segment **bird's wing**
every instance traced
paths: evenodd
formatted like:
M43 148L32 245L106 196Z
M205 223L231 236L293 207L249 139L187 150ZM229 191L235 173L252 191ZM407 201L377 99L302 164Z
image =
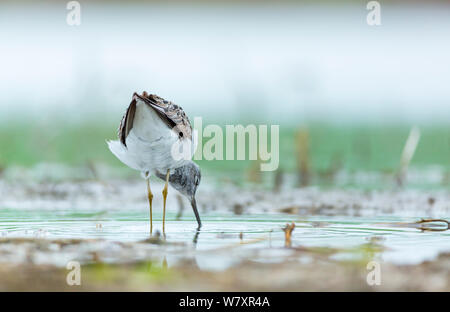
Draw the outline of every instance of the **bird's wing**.
M181 107L156 95L151 94L149 95L145 92L141 95L134 93L132 99L132 100L127 110L120 123L118 131L118 136L121 143L126 146L126 139L133 126L133 122L136 110L136 104L138 100L142 101L155 110L168 127L172 129L178 136L180 140L188 139L188 140L192 141L192 127L187 116Z
M131 130L133 125L134 118L136 110L136 101L133 96L133 98L122 119L119 126L118 131L118 136L121 143L125 146L126 146L126 138Z
M192 127L188 118L185 113L181 107L156 95L152 94L148 95L145 91L143 95L139 95L135 92L133 96L133 100L139 99L143 101L156 111L163 121L179 136L180 140L188 139L192 141Z

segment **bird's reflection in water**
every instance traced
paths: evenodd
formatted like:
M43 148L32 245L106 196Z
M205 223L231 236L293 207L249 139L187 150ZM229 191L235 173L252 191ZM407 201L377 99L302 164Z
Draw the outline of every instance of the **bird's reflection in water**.
M199 265L198 265L195 252L191 255L193 256L188 256L189 253L183 257L176 256L176 255L164 252L161 256L162 256L162 261L160 257L159 259L161 262L161 267L164 271L165 270L169 269L169 263L167 259L171 260L172 266L175 262L176 263L180 264L185 267L188 266L193 268L191 269L200 269ZM194 252L196 249L198 240L200 233L200 229L197 229L192 239ZM148 270L151 270L151 262L149 262ZM167 240L164 236L163 240L167 242ZM180 262L178 261L183 260Z
M196 231L196 232L193 238L194 249L196 249L199 236L200 232L200 231L199 227Z
M168 266L168 264L166 256L164 255L162 263L162 265L161 265L163 270L167 270Z
M193 243L194 250L196 250L197 246L198 239L200 234L200 228L197 228L196 232L195 233L192 241ZM190 262L190 266L191 264L193 268L200 270L200 267L197 260L197 259L195 252Z

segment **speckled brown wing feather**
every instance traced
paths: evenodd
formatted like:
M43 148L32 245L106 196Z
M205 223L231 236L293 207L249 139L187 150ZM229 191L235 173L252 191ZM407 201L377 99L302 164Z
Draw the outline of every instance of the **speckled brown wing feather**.
M181 107L156 95L152 94L149 95L144 91L142 95L135 93L134 92L132 100L128 108L119 125L118 134L120 140L126 147L126 138L131 129L132 129L134 117L136 109L136 101L140 100L147 104L156 111L169 128L176 132L181 140L186 139L192 140L192 127L187 116Z
M133 98L126 112L122 118L118 130L118 136L121 143L126 146L126 138L128 134L132 128L136 109L136 100Z
M163 120L172 130L176 132L180 139L187 139L192 140L192 127L188 118L185 113L181 107L156 95L152 94L148 95L145 91L142 95L134 94L133 99L140 99L146 103L156 111Z

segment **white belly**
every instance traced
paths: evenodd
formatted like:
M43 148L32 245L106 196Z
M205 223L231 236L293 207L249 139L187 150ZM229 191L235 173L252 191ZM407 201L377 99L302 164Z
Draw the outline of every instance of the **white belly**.
M170 133L171 132L169 128L155 111L155 110L150 107L142 101L137 101L135 114L133 124L132 131L138 139L145 142L150 143L154 142L163 138L169 137Z
M176 144L178 139L176 135L162 136L152 142L144 141L131 130L126 140L128 157L132 157L136 165L140 171L148 171L152 172L156 169L163 171L177 167L180 165L172 158L171 151L172 145Z

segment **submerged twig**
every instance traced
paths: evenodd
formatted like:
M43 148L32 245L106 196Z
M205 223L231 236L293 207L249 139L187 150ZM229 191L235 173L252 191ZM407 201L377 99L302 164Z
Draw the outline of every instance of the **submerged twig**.
M423 226L419 227L420 230L425 231L444 231L449 230L450 226L450 222L446 220L442 219L422 219L422 220L415 222L418 224L422 224L435 222L439 222L446 223L447 227L445 228L434 228Z

